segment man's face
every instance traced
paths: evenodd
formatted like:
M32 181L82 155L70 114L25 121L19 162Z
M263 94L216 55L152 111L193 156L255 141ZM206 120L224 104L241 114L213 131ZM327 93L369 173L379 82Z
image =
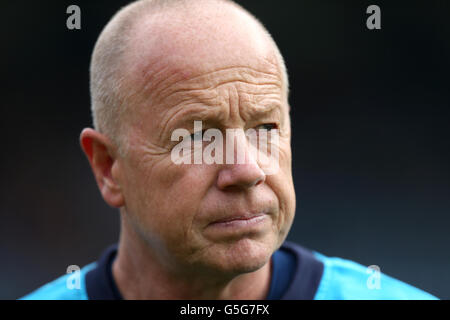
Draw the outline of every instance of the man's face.
M187 49L189 41L174 48L172 44L166 45L164 59L142 55L140 60L130 70L139 75L133 84L137 93L132 107L124 118L126 122L127 150L126 156L120 160L120 181L125 200L125 214L137 232L152 247L158 258L169 266L176 265L181 268L224 272L232 274L253 271L263 266L284 240L293 220L295 209L295 198L291 170L290 125L287 101L278 64L269 46L258 43L242 49L240 54L221 52L220 48ZM194 120L202 120L203 129L216 128L225 134L225 129L248 129L275 128L279 130L279 170L274 174L266 175L256 160L244 164L175 164L170 154L177 143L170 139L174 129L185 128L193 134ZM135 43L136 51L147 52L151 43ZM186 53L182 55L175 54L181 47ZM243 46L247 45L246 41L240 40Z

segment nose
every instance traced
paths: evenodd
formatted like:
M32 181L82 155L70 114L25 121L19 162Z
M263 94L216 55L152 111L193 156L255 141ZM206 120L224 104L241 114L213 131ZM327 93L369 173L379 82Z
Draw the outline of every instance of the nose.
M233 161L237 163L223 164L220 169L217 180L217 185L220 190L233 189L239 189L244 190L261 184L266 180L266 175L257 162L255 152L251 152L248 144L245 138L239 141L236 146L236 149L241 148L241 149L235 151L235 160L237 160L237 152L243 152L244 157L244 161Z
M251 163L246 164L239 164L227 165L226 168L221 169L217 181L217 185L219 189L223 190L236 188L241 189L247 189L260 184L264 182L266 177L264 173L258 165Z

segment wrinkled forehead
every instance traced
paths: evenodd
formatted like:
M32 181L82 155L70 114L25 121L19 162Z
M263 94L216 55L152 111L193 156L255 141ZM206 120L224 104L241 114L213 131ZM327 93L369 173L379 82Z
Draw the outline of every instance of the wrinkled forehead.
M136 23L133 34L126 53L126 76L133 85L139 95L173 83L195 79L207 74L214 76L215 71L225 70L229 68L239 68L257 76L263 74L282 79L281 70L274 46L269 37L254 20L245 13L233 8L229 8L225 10L201 10L194 15L188 12L171 12L144 16Z

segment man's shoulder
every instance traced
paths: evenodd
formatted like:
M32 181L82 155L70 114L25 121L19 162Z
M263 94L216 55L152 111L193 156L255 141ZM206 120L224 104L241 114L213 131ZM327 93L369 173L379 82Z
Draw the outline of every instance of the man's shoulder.
M97 263L92 263L87 265L77 272L64 275L46 284L21 298L19 300L88 300L85 279L86 273L95 267Z
M315 299L320 300L337 300L341 299L352 300L369 300L373 299L386 300L422 300L437 299L436 297L424 291L406 283L385 274L376 266L367 267L353 261L337 257L328 257L314 251L314 256L323 263L324 266L321 281L316 293Z

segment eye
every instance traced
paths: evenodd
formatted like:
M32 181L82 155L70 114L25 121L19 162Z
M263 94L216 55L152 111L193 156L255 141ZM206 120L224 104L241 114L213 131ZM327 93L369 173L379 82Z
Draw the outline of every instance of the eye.
M276 129L278 129L278 125L275 123L265 123L267 124L262 124L256 127L257 130L262 129L269 131Z
M206 130L205 128L204 130L195 132L190 135L191 140L196 141L201 141L204 133Z

